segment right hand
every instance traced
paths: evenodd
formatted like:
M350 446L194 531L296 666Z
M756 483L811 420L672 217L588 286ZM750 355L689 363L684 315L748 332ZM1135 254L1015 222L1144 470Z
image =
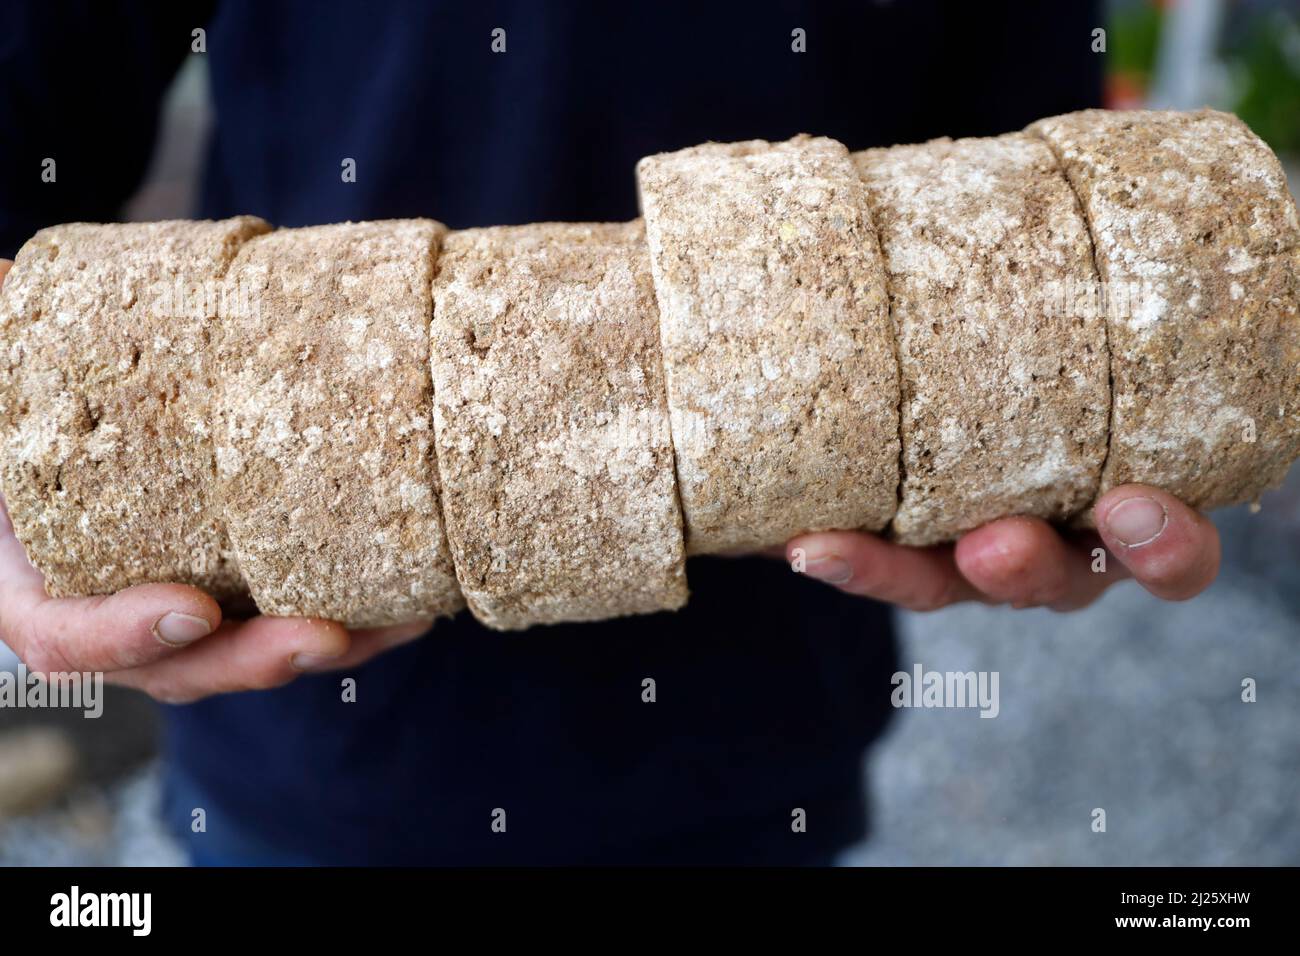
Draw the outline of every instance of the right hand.
M0 496L0 640L9 646L34 674L102 672L108 682L137 688L166 703L187 703L213 694L279 687L305 672L353 668L376 654L415 639L428 630L431 622L419 621L392 627L349 632L339 622L259 616L246 620L225 620L215 599L199 589L181 584L141 584L107 596L55 599L47 595L43 576L29 561ZM0 259L0 286L13 263Z

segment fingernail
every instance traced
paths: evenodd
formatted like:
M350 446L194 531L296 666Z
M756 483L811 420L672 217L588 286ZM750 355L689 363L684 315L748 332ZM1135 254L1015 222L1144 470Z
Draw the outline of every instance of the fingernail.
M339 658L323 655L300 652L293 655L290 662L293 667L299 671L310 672L325 670L336 663Z
M211 633L213 626L204 618L177 612L169 612L159 619L154 626L154 634L161 642L173 646L185 646Z
M1140 547L1156 540L1164 531L1168 521L1167 509L1152 497L1136 496L1122 501L1108 512L1105 523L1109 533L1121 543L1130 548Z
M842 585L847 583L853 578L853 569L848 563L839 557L831 556L809 560L806 564L805 570L808 575L823 582L835 585Z

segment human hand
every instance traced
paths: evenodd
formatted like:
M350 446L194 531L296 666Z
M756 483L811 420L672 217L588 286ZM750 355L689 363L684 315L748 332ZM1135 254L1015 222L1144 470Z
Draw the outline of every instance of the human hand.
M1155 596L1172 601L1189 599L1204 590L1216 576L1220 560L1220 540L1213 523L1165 491L1131 483L1111 489L1097 502L1094 513L1099 531L1064 534L1039 518L1011 517L993 521L963 536L956 544L924 548L906 547L867 533L837 531L807 534L788 541L785 554L792 562L800 555L805 572L846 592L899 605L912 611L932 610L965 601L1070 611L1092 604L1112 583L1132 577ZM1101 546L1109 552L1100 572L1093 550Z
M0 496L0 640L9 646L34 674L102 672L108 682L136 688L163 702L186 703L214 694L279 687L305 672L352 668L382 652L421 636L432 622L420 621L393 627L352 631L333 621L256 616L246 620L225 620L217 601L199 589L179 584L142 584L106 596L54 599L47 595L42 574L30 564ZM0 259L0 285L13 263Z

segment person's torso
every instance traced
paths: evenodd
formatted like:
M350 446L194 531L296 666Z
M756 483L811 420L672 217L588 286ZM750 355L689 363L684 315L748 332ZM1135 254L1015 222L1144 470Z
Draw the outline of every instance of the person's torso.
M661 860L691 857L670 849L724 830L772 847L750 859L797 859L788 842L791 807L846 805L835 796L856 786L858 755L887 719L895 653L886 609L799 577L778 561L704 559L690 562L691 603L678 613L501 635L482 629L466 614L351 674L308 677L278 691L217 699L170 712L169 752L178 772L272 839L332 861L485 862L625 859L635 846L659 845ZM855 149L940 135L1002 132L1045 114L1093 104L1096 71L1026 87L1039 63L1059 57L1050 44L1033 44L1042 13L989 13L982 4L884 3L793 5L490 3L332 4L222 2L207 37L217 117L201 211L210 218L251 212L280 225L427 215L456 227L552 220L624 220L637 216L634 165L639 156L710 140L781 139L802 132L834 136ZM829 821L810 843L831 847L861 832L861 821ZM490 815L498 807L507 813L509 839L491 831ZM356 678L356 702L343 703L340 681ZM355 161L355 182L340 176L344 159ZM794 30L804 30L806 53L792 49ZM505 52L493 52L495 29L504 29ZM654 680L655 701L644 700L645 680Z

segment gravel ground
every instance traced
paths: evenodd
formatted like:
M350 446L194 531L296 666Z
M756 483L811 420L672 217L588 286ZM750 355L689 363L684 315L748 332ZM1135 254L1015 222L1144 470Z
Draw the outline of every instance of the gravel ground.
M137 770L107 788L82 787L66 797L59 805L35 816L18 818L0 826L0 866L185 866L186 859L182 851L162 825L158 810L159 786L157 767L151 764Z
M1285 490L1267 495L1260 515L1239 507L1215 515L1225 541L1225 567L1216 584L1194 601L1173 605L1159 602L1132 584L1121 585L1087 611L1067 615L963 606L928 615L903 615L903 666L942 671L999 671L1001 710L996 719L980 719L974 710L901 709L889 735L866 761L876 821L873 841L844 855L851 864L1296 865L1300 860L1300 469L1293 469ZM1242 679L1257 682L1257 703L1242 702ZM1092 832L1093 808L1106 810L1106 833Z

